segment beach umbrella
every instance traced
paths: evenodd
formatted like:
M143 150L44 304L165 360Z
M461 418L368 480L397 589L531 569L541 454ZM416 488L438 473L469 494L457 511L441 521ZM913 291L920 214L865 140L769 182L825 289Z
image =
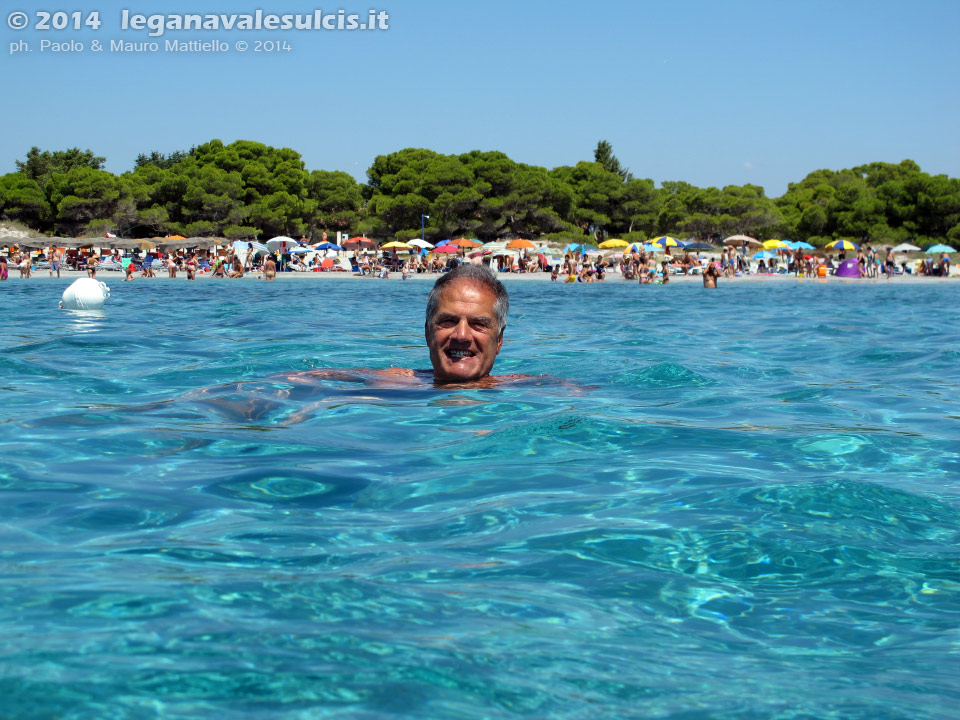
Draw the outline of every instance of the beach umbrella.
M520 238L509 241L506 245L506 249L535 249L536 245L532 242L528 240Z
M447 242L450 244L463 248L474 248L479 247L483 244L477 241L465 238L460 238Z
M606 240L599 245L600 248L605 249L623 247L628 247L629 243L621 239L615 238L610 239Z
M753 260L768 259L772 259L777 257L777 253L773 252L769 250L761 250L754 254L752 258Z
M924 250L926 254L945 253L953 253L958 252L953 248L944 244L936 244Z
M434 245L419 238L411 239L408 244L416 247L425 248L429 249L434 247Z
M749 236L737 234L739 235L729 236L723 240L723 245L744 245L759 246L763 244L758 240Z
M112 239L105 236L97 236L99 237L86 238L82 238L81 241L86 245L90 245L98 247L104 247L108 246Z
M125 249L140 248L140 240L112 237L109 238L106 244L111 248L120 249Z
M575 252L578 251L585 255L588 253L600 253L599 248L595 245L584 243L585 244L575 246L576 248Z
M315 250L331 250L329 249L338 250L342 250L343 248L334 243L328 242L323 242L314 247ZM292 252L297 252L296 250Z
M687 243L684 247L685 250L711 250L715 249L713 245L699 241L694 241Z
M658 245L664 248L669 247L684 247L684 243L670 236L662 236L649 241L652 244Z
M400 249L409 250L411 247L411 245L407 243L396 241L392 241L380 246L380 249Z
M778 239L769 239L769 240L762 242L762 247L769 250L772 249L793 249L789 244L782 240Z
M921 248L911 244L907 243L903 243L892 248L892 251L901 253L910 252L915 252L920 251Z
M248 241L238 240L233 242L233 248L236 253L251 251L254 255L259 254L270 254L270 251L265 244L255 241Z
M343 243L343 247L350 250L367 249L372 249L376 248L376 243L371 239L361 236L356 236L349 239Z
M848 240L842 239L828 243L825 247L825 249L838 250L859 250L859 245Z
M785 241L793 250L800 249L810 250L815 249L814 246L804 241L791 241L787 240L789 241Z
M459 248L453 245L449 244L441 245L434 248L432 252L436 253L455 254L459 252Z
M292 254L307 254L315 251L307 247L299 247L288 251ZM321 246L318 246L319 250Z
M180 241L180 246L188 248L208 249L220 244L220 238L194 236L194 237L185 238Z
M16 243L22 249L41 249L54 244L53 238L42 237L16 238L8 237L7 239L12 241L10 244Z
M270 252L285 251L299 246L299 242L287 236L278 236L266 241L266 246Z

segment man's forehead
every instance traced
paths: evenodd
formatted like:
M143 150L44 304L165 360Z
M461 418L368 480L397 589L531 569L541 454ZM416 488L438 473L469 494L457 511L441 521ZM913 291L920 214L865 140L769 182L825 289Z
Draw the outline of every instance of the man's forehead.
M488 300L492 305L496 299L496 293L491 289L482 283L468 278L464 278L455 280L442 287L439 297L440 301L448 299L454 294L461 294L478 295L482 296L484 300Z

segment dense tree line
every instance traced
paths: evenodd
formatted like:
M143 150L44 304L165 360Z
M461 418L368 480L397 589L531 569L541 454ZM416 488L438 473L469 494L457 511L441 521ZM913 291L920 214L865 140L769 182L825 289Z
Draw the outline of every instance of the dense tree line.
M736 233L807 240L818 246L840 237L884 243L960 240L960 179L930 175L909 159L897 164L878 162L846 170L815 170L778 198L768 198L761 187L753 185L700 188L678 180L655 188L653 180L636 178L617 160L609 143L600 141L591 160L551 169L517 163L502 153L477 151L451 156L415 147L376 157L362 185L345 172L307 170L297 151L241 140L228 145L217 140L166 155L155 151L138 155L134 169L117 176L102 169L105 159L88 150L42 151L34 146L15 171L0 177L0 217L61 235L99 234L106 231L137 237L174 233L233 237L316 236L324 230L361 233L378 238L410 239L424 231L429 239L465 236L488 240L504 237L572 239L620 236L631 241L666 234L717 238Z

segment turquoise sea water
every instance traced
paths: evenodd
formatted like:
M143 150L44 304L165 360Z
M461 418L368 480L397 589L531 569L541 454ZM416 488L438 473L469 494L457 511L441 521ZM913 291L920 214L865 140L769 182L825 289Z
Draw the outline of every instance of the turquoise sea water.
M55 311L65 282L40 280L0 285L6 316L0 350L0 712L4 718L667 718L956 718L960 692L960 285L722 284L716 292L692 286L510 284L512 310L497 371L563 378L483 390L385 389L342 380L295 386L277 374L308 369L429 365L421 336L427 282L116 282L104 313Z

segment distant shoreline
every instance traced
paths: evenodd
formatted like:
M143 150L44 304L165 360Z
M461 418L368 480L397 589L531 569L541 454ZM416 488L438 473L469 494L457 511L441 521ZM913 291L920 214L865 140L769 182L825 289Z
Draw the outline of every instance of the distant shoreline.
M892 278L846 278L831 276L824 278L798 278L790 274L762 275L745 275L732 278L721 277L717 284L782 284L790 282L798 284L841 284L845 285L918 284L945 284L958 281L958 277L930 277L914 275L899 275ZM304 282L340 282L349 281L377 283L390 282L403 282L400 272L391 272L389 278L381 279L369 276L360 277L348 272L300 272L278 273L275 283ZM550 282L550 272L530 273L496 273L497 277L507 285L519 282ZM50 277L47 270L34 270L31 279L20 278L16 265L9 265L9 281L26 282L57 280ZM198 275L196 282L207 282L214 281L229 284L237 282L266 282L257 279L257 273L246 273L242 279L214 278L208 274ZM133 284L149 283L158 281L171 282L187 282L185 271L178 271L177 278L169 278L164 270L162 275L158 272L156 278L141 278L138 272ZM120 271L99 271L95 279L112 284L123 283L125 275ZM670 275L670 283L702 283L701 275ZM415 282L434 281L441 275L434 272L408 275L408 281ZM606 280L598 284L640 284L636 281L623 281L619 273L608 272ZM61 281L87 277L87 271L61 270ZM556 284L565 284L562 279L558 279Z

